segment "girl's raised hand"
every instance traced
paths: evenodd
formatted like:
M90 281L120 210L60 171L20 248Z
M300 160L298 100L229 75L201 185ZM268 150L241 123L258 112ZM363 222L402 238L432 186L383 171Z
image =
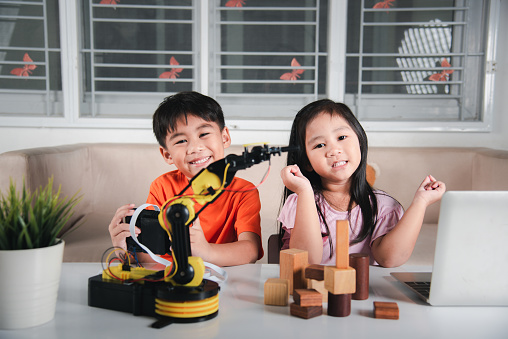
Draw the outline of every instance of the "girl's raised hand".
M446 190L445 184L441 181L437 181L432 175L428 175L423 181L417 190L415 195L415 199L422 199L426 204L428 206L441 199Z
M290 190L298 194L308 189L312 190L312 187L309 181L302 173L297 165L289 165L282 169L281 173L281 177L285 186Z

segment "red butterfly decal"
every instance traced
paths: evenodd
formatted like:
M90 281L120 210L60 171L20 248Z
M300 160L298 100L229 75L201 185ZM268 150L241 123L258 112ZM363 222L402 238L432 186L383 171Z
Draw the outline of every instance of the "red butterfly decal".
M296 78L300 78L300 74L301 74L305 71L302 69L295 69L290 72L282 74L280 77L281 80L287 80L294 81L298 79ZM297 58L293 58L291 64L291 66L296 68L301 66L296 59Z
M14 75L28 77L32 72L34 70L38 67L37 66L33 64L29 65L30 64L25 64L23 68L16 68L12 69L10 73ZM23 59L24 63L33 63L33 61L28 54L29 53L25 53Z
M393 5L394 0L386 0L377 3L372 7L375 9L380 9L384 8L389 9L391 5L392 7ZM388 14L388 11L387 12Z
M161 73L159 76L159 78L175 79L178 77L179 77L179 73L184 69L180 68L172 68L170 71ZM179 63L173 56L170 59L170 65L176 66L180 64Z
M434 81L447 81L449 77L449 75L453 73L455 71L453 70L444 70L440 73L438 73L432 74L429 78L429 80ZM441 67L451 67L451 66L447 60L445 59L443 59L441 63Z
M119 0L101 0L100 4L108 4L115 5L119 3L121 1Z
M227 1L225 5L227 7L243 7L243 5L245 5L246 0L229 0L231 1Z

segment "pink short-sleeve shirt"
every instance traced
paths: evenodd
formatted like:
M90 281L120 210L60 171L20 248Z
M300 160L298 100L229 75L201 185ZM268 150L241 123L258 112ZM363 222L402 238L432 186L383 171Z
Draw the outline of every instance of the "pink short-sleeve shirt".
M381 191L374 191L377 197L378 209L377 223L372 234L359 243L354 244L350 246L349 253L365 253L369 255L370 259L370 264L377 264L373 258L371 251L371 247L374 240L388 233L398 222L401 218L404 212L403 207L392 197ZM287 199L278 218L285 232L283 236L283 249L289 248L289 239L295 222L296 210L298 196L292 193ZM346 220L348 217L348 211L336 211L323 199L318 198L320 206L323 211L326 221L330 231L330 235L335 250L336 224L336 220ZM363 218L358 205L351 210L349 237L350 241L355 239L360 230L363 223ZM330 248L328 236L323 236L323 255L321 264L327 265L331 265L335 264L335 251L330 255ZM321 234L327 234L325 226L321 221Z

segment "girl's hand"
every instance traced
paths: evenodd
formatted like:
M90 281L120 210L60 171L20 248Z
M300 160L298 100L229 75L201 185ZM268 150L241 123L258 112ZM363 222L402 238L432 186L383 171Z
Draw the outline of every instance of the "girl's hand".
M441 199L446 190L446 187L444 183L435 179L432 175L428 175L423 181L417 190L414 200L421 200L425 202L426 206L428 206Z
M211 247L204 235L204 233L200 225L199 217L197 218L189 229L190 240L191 246L191 251L192 255L200 257L205 261L209 261L210 251L211 251Z
M113 246L116 247L122 248L127 251L126 238L130 236L129 224L123 222L126 216L132 216L136 210L134 210L135 204L128 204L122 206L118 208L108 228L112 242ZM136 236L142 231L139 228L135 227Z
M312 190L312 187L309 181L302 173L297 165L289 165L282 169L281 173L281 177L285 186L290 190L298 194L306 190Z

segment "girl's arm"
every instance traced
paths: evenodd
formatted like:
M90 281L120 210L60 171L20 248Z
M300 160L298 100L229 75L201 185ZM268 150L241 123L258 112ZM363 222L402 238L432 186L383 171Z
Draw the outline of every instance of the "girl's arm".
M433 203L440 200L446 189L445 184L428 175L419 187L411 204L397 224L390 232L374 241L371 249L375 260L382 266L387 267L394 267L402 265L408 260L412 253L422 226L426 208Z
M281 172L281 177L286 187L298 195L294 228L292 229L289 247L308 251L308 259L310 264L320 264L322 259L323 245L318 214L315 204L314 193L310 183L303 175L297 165L292 165L284 168Z

